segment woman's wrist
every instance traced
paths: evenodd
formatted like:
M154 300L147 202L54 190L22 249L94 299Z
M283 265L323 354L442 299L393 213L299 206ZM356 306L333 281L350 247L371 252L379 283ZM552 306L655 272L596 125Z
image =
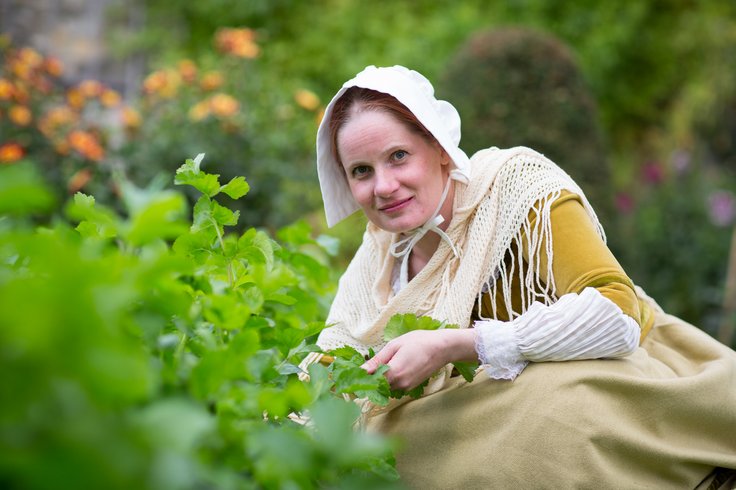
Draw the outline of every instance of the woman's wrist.
M478 362L478 356L475 346L475 330L471 328L465 329L445 329L436 331L444 338L444 356L446 363L461 362Z

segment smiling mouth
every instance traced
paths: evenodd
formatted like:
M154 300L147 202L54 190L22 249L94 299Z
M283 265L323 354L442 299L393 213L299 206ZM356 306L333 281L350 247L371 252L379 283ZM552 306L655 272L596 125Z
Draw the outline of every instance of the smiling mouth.
M393 212L397 211L401 209L413 199L411 197L403 200L396 201L380 208L379 207L379 211L384 212Z

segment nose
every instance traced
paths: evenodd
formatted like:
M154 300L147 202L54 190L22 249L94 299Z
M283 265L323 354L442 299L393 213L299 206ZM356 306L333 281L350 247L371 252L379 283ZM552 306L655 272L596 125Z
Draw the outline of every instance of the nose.
M379 166L375 171L375 176L374 195L378 197L389 197L398 189L400 185L398 181L390 170Z

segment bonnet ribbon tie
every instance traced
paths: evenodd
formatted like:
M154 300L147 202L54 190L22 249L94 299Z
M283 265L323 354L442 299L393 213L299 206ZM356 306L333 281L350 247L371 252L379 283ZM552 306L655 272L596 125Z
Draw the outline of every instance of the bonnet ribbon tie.
M408 271L409 257L413 248L424 236L427 232L432 231L438 234L451 248L455 257L459 257L459 253L448 235L439 227L445 220L439 212L446 199L452 179L448 179L438 205L431 218L423 225L408 232L406 237L392 244L390 248L390 253L396 258L401 260L400 274L399 278L401 290L408 284Z

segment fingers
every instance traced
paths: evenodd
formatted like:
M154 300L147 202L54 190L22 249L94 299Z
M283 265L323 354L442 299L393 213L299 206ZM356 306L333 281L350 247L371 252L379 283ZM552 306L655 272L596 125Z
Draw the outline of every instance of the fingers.
M373 374L378 367L382 364L388 364L398 350L398 344L394 343L389 343L372 358L364 363L361 367L366 370L369 374Z

